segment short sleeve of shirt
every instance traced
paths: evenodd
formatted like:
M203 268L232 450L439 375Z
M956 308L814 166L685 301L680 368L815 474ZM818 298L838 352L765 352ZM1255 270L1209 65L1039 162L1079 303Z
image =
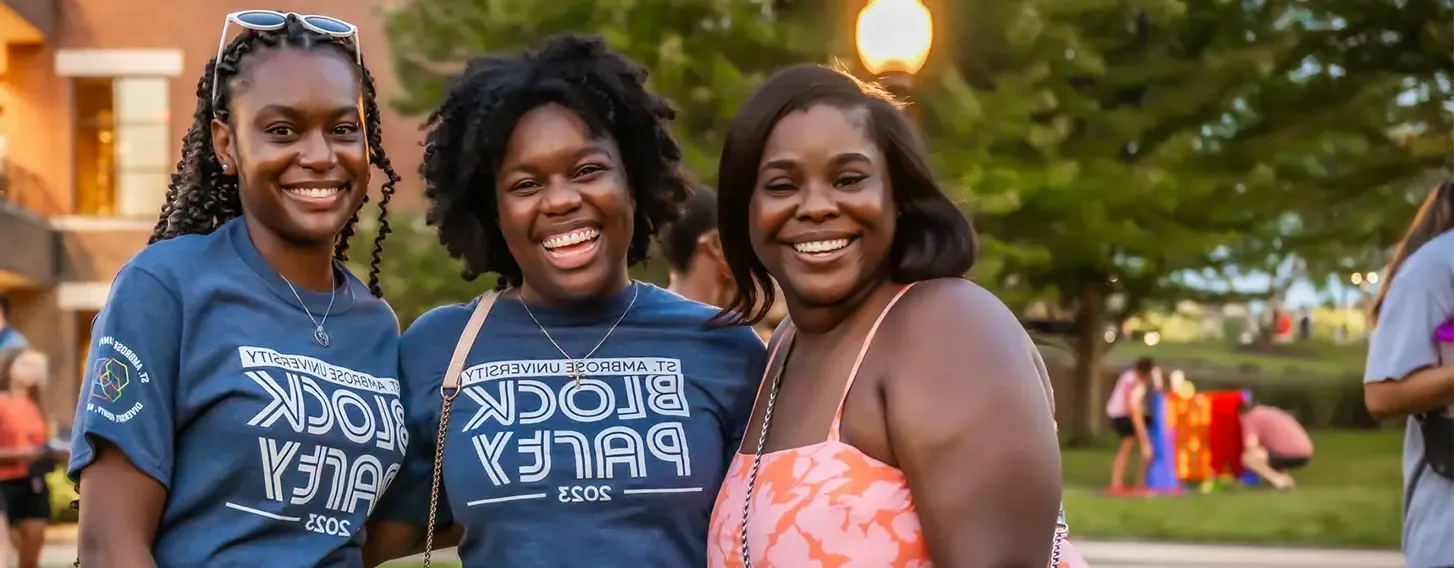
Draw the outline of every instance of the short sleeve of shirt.
M1377 323L1370 338L1364 378L1365 383L1402 379L1419 369L1440 364L1435 332L1440 325L1454 317L1454 269L1439 254L1416 254L1407 260L1393 279L1382 304ZM1436 241L1425 246L1443 244Z
M175 429L174 397L177 387L182 319L182 311L177 296L150 272L133 265L123 268L113 283L109 299L93 324L92 337L73 430L73 449L67 475L77 482L83 470L94 460L98 442L104 440L119 450L136 467L170 490Z
M437 392L433 377L443 372L430 366L439 363L428 358L409 355L435 352L410 343L418 340L418 332L405 334L401 342L400 379L407 415L406 419L411 440L399 472L387 490L374 514L374 518L420 526L427 526L440 407L432 393ZM437 503L435 527L447 526L454 523L445 488L441 482Z

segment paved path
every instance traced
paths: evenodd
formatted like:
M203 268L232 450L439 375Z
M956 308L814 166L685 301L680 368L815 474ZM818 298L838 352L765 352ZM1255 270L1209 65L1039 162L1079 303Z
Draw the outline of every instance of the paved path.
M1401 553L1384 551L1274 548L1208 545L1170 544L1131 542L1077 542L1076 545L1093 568L1396 568L1404 567ZM47 568L69 567L76 556L74 543L61 541L47 544L41 563ZM436 560L451 562L458 561L452 548L434 554ZM390 564L417 565L418 557Z
M1077 546L1092 568L1398 568L1405 567L1401 553L1384 551L1310 549L1150 543L1135 542L1076 542ZM452 548L435 554L436 560L456 561ZM419 563L419 557L401 560L403 567Z
M1075 544L1093 568L1147 568L1154 567L1204 568L1403 568L1404 564L1402 553L1384 551L1311 549L1150 543L1078 542Z

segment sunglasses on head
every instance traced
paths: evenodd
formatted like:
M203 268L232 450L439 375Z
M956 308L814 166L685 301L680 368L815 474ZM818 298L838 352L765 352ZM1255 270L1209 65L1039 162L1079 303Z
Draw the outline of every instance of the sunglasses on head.
M354 44L357 64L361 67L361 48L358 41L358 29L355 25L334 17L319 15L305 15L289 12L281 12L269 10L246 10L228 14L225 20L215 61L220 61L227 42L227 33L229 25L236 24L243 28L256 31L274 31L283 29L289 16L295 17L309 30L322 35L337 39L351 39ZM212 88L212 103L216 104L218 89L218 78L215 73Z

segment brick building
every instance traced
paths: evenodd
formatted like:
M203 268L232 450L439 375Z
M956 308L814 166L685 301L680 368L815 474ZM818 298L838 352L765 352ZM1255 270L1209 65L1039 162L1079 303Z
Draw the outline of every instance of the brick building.
M197 83L207 60L214 56L226 12L259 7L331 15L359 26L361 43L384 100L385 146L406 181L400 189L402 205L418 201L414 170L420 158L418 118L393 115L386 104L395 84L379 14L388 0L274 0L263 5L235 0L192 0L165 4L146 0L0 0L0 125L0 292L12 298L12 324L50 356L55 374L45 400L47 413L68 424L76 400L93 318L103 304L117 270L144 245L154 225L170 174L180 156L180 141L192 121Z

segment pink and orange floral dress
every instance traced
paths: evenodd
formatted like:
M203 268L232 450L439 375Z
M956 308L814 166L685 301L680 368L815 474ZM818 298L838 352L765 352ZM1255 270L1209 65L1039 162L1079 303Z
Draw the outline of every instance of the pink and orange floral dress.
M843 407L841 399L826 440L815 445L763 453L750 508L747 536L753 568L930 568L931 562L916 509L905 475L897 468L877 460L840 440L840 425ZM754 455L736 453L716 500L709 528L708 568L743 568L742 546L743 513ZM908 289L907 285L884 309L863 342L843 394L851 388L871 342L888 311ZM1086 568L1087 564L1064 539L1067 529L1063 517L1057 529L1062 541L1059 568ZM791 341L793 330L789 328L771 354L769 369L778 356L778 348Z

